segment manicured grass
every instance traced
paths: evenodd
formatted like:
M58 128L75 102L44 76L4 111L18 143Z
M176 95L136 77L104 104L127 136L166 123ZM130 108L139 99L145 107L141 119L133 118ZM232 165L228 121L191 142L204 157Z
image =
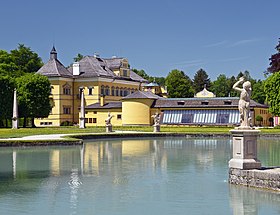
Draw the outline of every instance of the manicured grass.
M51 128L49 127L47 128L27 128L13 129L1 128L0 131L0 138L12 138L28 136L35 135L57 134L62 134L89 133L98 133L105 132L105 127L95 127L83 129L80 129L76 127L55 127Z
M0 138L11 138L29 136L34 135L57 134L67 134L90 133L100 133L105 132L105 127L91 127L83 129L79 129L78 127L50 127L46 128L21 128L16 130L12 129L0 128ZM161 126L161 132L181 133L198 134L210 134L214 133L219 134L228 134L231 129L234 129L230 127L196 127L174 126ZM122 127L118 126L113 126L113 130L124 131L153 132L153 126L126 126ZM272 128L261 128L262 133L276 134L280 134L280 129Z

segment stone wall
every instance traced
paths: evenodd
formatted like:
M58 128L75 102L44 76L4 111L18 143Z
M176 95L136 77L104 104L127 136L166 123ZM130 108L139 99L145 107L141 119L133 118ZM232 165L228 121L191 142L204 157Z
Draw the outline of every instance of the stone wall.
M253 187L272 190L276 191L280 191L280 168L265 168L249 170L245 170L233 168L229 168L229 183L239 185L243 185L249 187Z

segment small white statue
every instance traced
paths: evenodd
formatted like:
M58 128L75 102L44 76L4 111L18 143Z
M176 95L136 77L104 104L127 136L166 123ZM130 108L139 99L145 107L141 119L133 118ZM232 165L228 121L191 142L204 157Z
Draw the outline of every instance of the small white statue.
M156 126L160 125L160 115L158 112L156 113L153 115L152 114L152 118L154 118L154 126Z
M250 128L251 117L250 114L250 98L252 89L251 88L251 83L248 81L244 82L244 77L240 77L239 81L238 81L233 85L233 89L240 92L240 95L239 106L238 106L240 114L240 127L243 128ZM242 89L238 87L237 86L241 83L243 83L243 87Z
M111 120L113 116L113 115L110 114L110 112L108 112L108 116L106 120L105 121L106 126L111 126Z

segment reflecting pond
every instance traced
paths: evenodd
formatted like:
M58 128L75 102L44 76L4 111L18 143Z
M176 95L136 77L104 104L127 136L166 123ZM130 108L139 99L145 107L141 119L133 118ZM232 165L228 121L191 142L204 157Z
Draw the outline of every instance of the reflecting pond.
M0 148L0 206L1 214L100 214L108 215L113 214L225 214L280 214L280 194L255 189L230 185L227 183L228 173L228 162L231 157L231 139L168 138L151 138L125 139L117 139L90 141L85 142L84 146L62 147L6 148ZM259 156L263 166L280 166L280 141L273 139L260 139L258 144Z

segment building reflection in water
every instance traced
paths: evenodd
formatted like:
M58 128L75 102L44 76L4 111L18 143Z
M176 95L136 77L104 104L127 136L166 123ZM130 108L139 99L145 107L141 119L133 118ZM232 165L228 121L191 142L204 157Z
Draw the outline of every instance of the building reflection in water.
M56 147L29 149L22 149L18 148L2 150L0 158L0 172L12 172L13 177L16 178L18 173L26 171L28 177L28 173L37 170L46 173L46 177L50 175L54 177L67 174L71 174L75 172L82 175L99 175L104 171L113 171L113 165L122 165L126 158L134 157L139 159L148 157L150 163L156 168L167 169L168 163L179 158L184 150L187 150L191 156L188 160L191 159L202 165L212 163L214 159L219 159L220 150L224 156L226 151L230 150L229 146L224 144L218 144L226 140L208 139L167 139L163 138L161 139L117 139L109 141L102 140L97 143L86 142L83 146L75 147ZM7 170L10 166L11 171Z
M69 192L69 201L71 204L71 211L75 213L79 200L79 191L85 182L89 180L104 180L115 185L122 185L130 182L131 178L134 180L141 180L141 174L160 174L160 177L156 178L153 182L158 183L164 182L160 178L167 178L174 169L178 172L183 171L203 171L203 169L210 167L215 171L219 170L223 175L227 168L227 163L231 156L230 140L226 139L212 139L165 138L149 139L142 138L140 139L126 139L100 140L97 142L85 142L84 146L66 147L53 147L31 148L13 148L2 149L0 153L0 175L1 180L10 180L11 184L16 179L17 181L34 178L34 176L38 178L37 190L41 186L49 187L48 191L56 200L57 191L61 188L62 180L67 179L67 185ZM280 204L279 195L271 193L229 185L229 199L233 214L258 214L261 209L261 205ZM260 146L262 155L265 156L264 152L277 154L268 149L268 145ZM152 171L147 173L145 169L149 169ZM277 151L275 144L274 151Z

